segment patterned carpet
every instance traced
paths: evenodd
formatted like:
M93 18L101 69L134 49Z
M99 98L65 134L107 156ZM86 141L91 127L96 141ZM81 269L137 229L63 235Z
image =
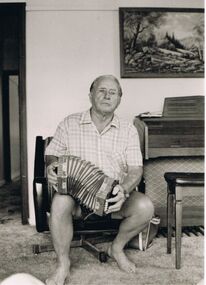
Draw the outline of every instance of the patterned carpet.
M196 285L204 276L203 252L204 240L203 236L184 236L182 240L182 266L180 270L175 270L174 238L173 241L173 250L171 255L166 254L166 239L162 237L155 239L154 245L144 252L136 250L127 250L126 255L137 264L137 272L134 274L127 274L119 270L115 261L110 258L107 263L101 263L83 248L73 248L71 251L71 261L72 261L70 285L140 285ZM28 225L24 226L20 223L20 215L18 220L11 220L0 226L0 248L1 252L0 261L0 281L13 273L22 272L30 273L43 281L54 271L56 258L54 252L47 252L35 256L32 251L32 245L37 243L42 244L48 244L50 241L50 234L40 234L36 232L35 228ZM99 248L105 250L109 244L99 244Z
M15 219L15 217L21 213L21 188L20 181L16 181L11 183L10 183L0 187L0 224L4 224L10 220Z
M174 238L173 241L173 251L169 256L166 252L166 239L162 233L155 240L153 245L145 252L137 250L127 250L126 255L137 264L137 272L134 274L127 274L119 270L115 261L110 258L107 263L101 263L92 255L82 248L75 248L71 250L71 261L72 261L70 285L146 285L195 285L204 277L204 237L200 234L196 235L191 232L190 236L184 233L182 240L182 266L180 270L175 270ZM15 186L7 185L5 189L0 188L0 277L0 281L14 273L21 272L26 272L31 274L43 281L54 271L56 257L54 252L47 252L35 256L32 251L32 245L37 243L42 245L50 243L51 239L49 233L37 233L35 227L21 224L20 201L20 190L19 185L17 182ZM101 249L106 250L108 243L98 245Z

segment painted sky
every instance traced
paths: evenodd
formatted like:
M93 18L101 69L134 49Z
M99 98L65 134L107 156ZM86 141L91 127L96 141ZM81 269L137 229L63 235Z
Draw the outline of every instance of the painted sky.
M193 27L200 24L200 22L204 23L204 14L202 13L188 13L172 12L170 13L166 13L165 22L161 27L155 31L156 36L160 38L164 37L167 31L170 36L174 33L174 34L177 39L181 39L194 36L194 34Z

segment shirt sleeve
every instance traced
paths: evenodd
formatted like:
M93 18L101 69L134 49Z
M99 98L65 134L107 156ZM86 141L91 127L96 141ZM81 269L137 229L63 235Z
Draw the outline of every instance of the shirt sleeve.
M142 155L140 147L140 142L138 133L136 129L132 124L129 128L129 134L127 147L126 151L126 155L127 165L134 166L143 166Z
M63 120L58 126L54 135L51 141L47 147L45 153L45 155L51 155L59 157L60 156L66 154L67 147L66 144L66 140L65 136L66 134Z

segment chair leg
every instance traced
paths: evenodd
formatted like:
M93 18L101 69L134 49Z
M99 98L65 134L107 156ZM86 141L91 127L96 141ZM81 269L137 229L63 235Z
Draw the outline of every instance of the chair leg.
M106 252L100 250L94 245L90 242L86 240L82 240L82 247L92 254L94 256L101 262L103 263L107 262L108 257Z
M181 201L176 201L176 211L175 215L176 223L176 238L175 236L176 242L176 269L180 269L181 265L181 244L182 226L182 201L180 200Z
M170 254L171 254L172 237L172 232L173 216L173 207L174 195L170 194L168 194L167 199L167 253Z
M32 244L32 249L33 253L37 255L38 254L45 252L54 251L54 248L52 244L48 244L42 245L38 244L34 244L33 246Z
M47 243L49 244L33 244L32 246L32 250L34 254L38 254L51 251L54 251L54 247L52 243ZM82 246L82 240L72 240L71 244L71 248L80 247Z

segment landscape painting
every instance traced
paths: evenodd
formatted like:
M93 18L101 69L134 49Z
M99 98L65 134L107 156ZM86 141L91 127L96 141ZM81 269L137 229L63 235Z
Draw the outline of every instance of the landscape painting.
M121 77L125 78L152 77L204 77L204 9L147 8L119 8L120 32L120 53Z

